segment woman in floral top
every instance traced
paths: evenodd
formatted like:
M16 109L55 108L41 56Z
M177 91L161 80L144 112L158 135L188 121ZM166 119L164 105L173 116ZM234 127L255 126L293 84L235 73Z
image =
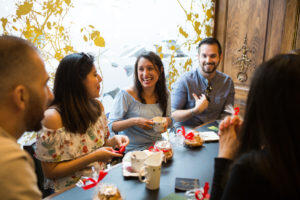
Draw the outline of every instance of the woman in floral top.
M55 97L49 109L44 112L45 117L43 121L43 130L38 133L36 155L38 159L42 161L42 165L45 176L50 179L56 191L63 189L68 186L75 184L82 176L87 176L92 177L95 172L97 172L105 167L105 163L114 157L120 157L123 155L113 152L113 147L127 146L129 142L128 136L115 136L109 139L109 133L105 113L101 103L94 98L99 97L101 77L98 75L93 63L94 59L91 55L83 53L74 53L62 59L56 71L54 86L54 93Z

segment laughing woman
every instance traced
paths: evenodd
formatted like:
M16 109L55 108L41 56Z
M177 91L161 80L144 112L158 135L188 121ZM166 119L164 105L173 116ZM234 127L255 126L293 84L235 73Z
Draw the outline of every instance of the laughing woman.
M144 52L136 60L134 71L134 85L129 88L120 91L114 100L112 112L110 113L109 120L109 127L110 131L119 134L128 136L130 140L130 144L128 145L127 150L142 148L151 145L156 141L161 139L161 133L153 130L153 123L152 118L159 116L161 117L165 117L167 121L164 132L172 123L170 116L170 96L167 90L163 64L159 56L152 52Z
M42 160L42 165L45 176L50 179L55 191L61 190L68 186L75 184L82 176L92 177L93 173L105 168L105 162L114 157L119 157L123 155L114 153L112 147L128 146L129 141L126 136L115 136L110 139L104 110L101 103L95 99L99 96L101 78L97 73L96 69L93 63L94 59L91 55L83 53L74 53L63 58L58 67L56 72L54 86L54 93L55 97L49 109L44 112L45 117L43 121L43 130L38 134L36 154L38 159Z

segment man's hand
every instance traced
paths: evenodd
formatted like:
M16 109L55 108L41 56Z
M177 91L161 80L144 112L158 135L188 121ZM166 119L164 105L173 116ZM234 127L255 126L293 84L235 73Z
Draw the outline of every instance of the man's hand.
M195 100L195 107L191 109L191 112L194 114L198 114L202 113L205 109L207 109L209 102L206 98L204 94L202 94L198 97L194 92L193 95L193 96Z

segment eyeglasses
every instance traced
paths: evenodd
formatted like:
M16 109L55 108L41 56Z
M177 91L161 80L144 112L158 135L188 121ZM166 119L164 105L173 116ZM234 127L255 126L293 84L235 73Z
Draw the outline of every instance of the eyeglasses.
M206 98L210 103L210 99L209 94L211 93L212 89L212 87L210 81L208 81L207 88L206 86L205 93Z

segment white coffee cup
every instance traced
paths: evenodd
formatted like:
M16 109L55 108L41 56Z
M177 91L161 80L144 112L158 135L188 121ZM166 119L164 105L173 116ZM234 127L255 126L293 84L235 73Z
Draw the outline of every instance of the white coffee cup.
M147 159L148 155L143 151L135 151L131 153L131 165L132 169L136 172L139 172L143 166L144 165L144 161Z
M146 183L146 188L147 188L151 190L155 190L159 188L160 182L161 166L163 154L162 152L156 152L151 155L145 160L144 165L139 173L139 180ZM145 179L142 179L142 175L145 175Z
M154 123L153 126L153 130L157 132L161 132L160 133L164 131L165 129L165 125L166 127L167 122L166 118L162 117L156 117L152 118L152 119Z

